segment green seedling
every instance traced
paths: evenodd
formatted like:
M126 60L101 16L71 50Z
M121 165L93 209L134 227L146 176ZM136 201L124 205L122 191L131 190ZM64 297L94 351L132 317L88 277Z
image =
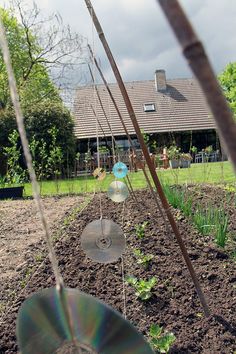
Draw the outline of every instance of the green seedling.
M154 277L153 277L146 281L142 279L138 280L138 279L132 276L128 276L126 279L126 282L132 286L133 286L135 290L136 290L135 295L142 300L145 301L151 298L153 294L152 295L152 290L156 283L157 283L157 279Z
M150 254L144 255L146 254L142 253L139 249L134 249L134 254L137 259L137 264L144 266L145 268L149 268L148 267L151 261L154 257L154 255Z
M221 222L218 223L215 236L215 241L217 245L223 248L225 247L227 241L228 227L228 223L229 219L227 215L223 214L222 213L222 218Z
M139 224L135 226L135 231L138 238L141 239L145 236L145 229L148 224L147 220L146 222L145 220L141 225Z
M175 342L176 338L174 334L170 332L164 332L163 334L163 328L156 324L152 324L149 331L150 343L153 349L156 353L168 353L173 343Z
M41 262L43 261L44 257L44 256L41 252L35 255L35 261L40 263Z

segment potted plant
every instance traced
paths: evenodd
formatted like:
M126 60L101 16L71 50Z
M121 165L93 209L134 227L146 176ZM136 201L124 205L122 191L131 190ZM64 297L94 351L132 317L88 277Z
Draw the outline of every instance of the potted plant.
M186 168L190 167L192 158L191 154L187 153L181 153L180 158L180 167L182 168Z
M169 164L172 169L176 169L176 168L180 167L180 158L181 154L180 151L180 147L179 149L176 145L172 145L168 148L167 153L167 155L169 160Z

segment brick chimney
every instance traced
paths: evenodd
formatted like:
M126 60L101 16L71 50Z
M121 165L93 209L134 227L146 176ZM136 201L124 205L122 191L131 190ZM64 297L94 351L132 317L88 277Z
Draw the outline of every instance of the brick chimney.
M161 92L166 91L167 86L166 85L166 77L165 70L156 70L155 73L155 83L156 91L160 91Z

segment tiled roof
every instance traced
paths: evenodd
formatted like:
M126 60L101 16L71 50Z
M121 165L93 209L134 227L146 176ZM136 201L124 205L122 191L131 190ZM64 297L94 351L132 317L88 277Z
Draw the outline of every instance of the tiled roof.
M129 82L125 84L141 129L146 133L177 131L187 131L196 130L215 129L215 124L200 87L195 79L175 79L171 80L167 80L167 90L164 92L157 92L155 86L154 80ZM96 137L96 120L91 105L97 113L97 116L106 136L112 136L96 94L92 86L87 86L78 88L76 95L74 107L75 127L75 131L76 137L80 139ZM97 86L103 105L113 131L114 136L120 136L125 134L116 111L110 98L105 86L101 84ZM117 84L109 84L110 89L115 99L130 134L135 134L133 127ZM144 112L144 103L154 103L156 110L153 112ZM98 125L98 135L102 137L104 136L102 129Z

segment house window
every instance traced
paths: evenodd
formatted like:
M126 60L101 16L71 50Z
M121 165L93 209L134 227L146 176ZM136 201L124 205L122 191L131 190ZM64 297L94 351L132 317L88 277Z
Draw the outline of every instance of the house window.
M153 103L148 103L144 104L144 112L152 112L156 110L155 108L155 104Z

